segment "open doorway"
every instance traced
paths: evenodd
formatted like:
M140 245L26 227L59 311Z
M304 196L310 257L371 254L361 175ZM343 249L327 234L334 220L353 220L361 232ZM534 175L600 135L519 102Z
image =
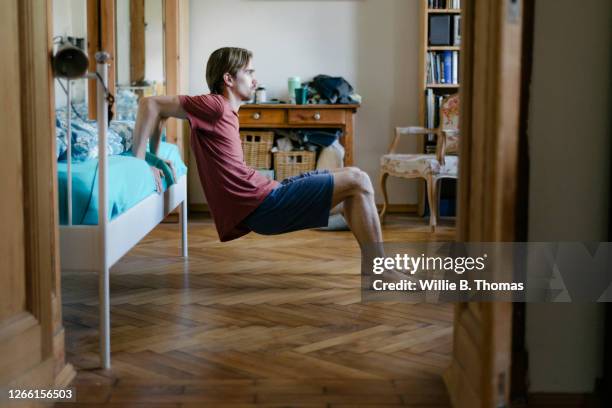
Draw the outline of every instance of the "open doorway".
M222 403L252 403L289 405L309 401L314 405L380 403L390 405L413 404L448 405L441 376L453 359L451 343L455 315L450 305L431 305L359 304L358 278L359 253L355 242L347 239L344 232L307 231L274 241L252 236L230 244L218 245L210 218L193 219L192 258L187 264L175 257L174 229L162 225L113 269L111 282L112 300L113 370L97 370L97 281L95 276L66 277L63 287L64 319L67 335L66 356L80 371L75 383L82 402L102 403L141 402L151 405L164 402L207 403L218 406ZM390 223L385 232L389 239L408 240L432 240L427 229L410 232L402 220ZM483 326L487 356L491 356L493 345L503 347L509 339L489 326ZM475 16L487 15L491 10L482 2L475 2L471 9ZM494 313L508 311L484 307L479 309L483 319L493 321ZM483 367L492 370L491 360L484 360ZM441 239L452 239L452 234L442 234ZM482 25L489 29L500 21ZM485 85L496 86L493 79ZM506 186L493 184L495 190ZM470 158L479 159L476 151ZM470 222L478 219L475 213Z
M216 241L211 219L193 217L192 222L192 258L188 264L174 257L174 230L161 226L113 268L111 281L113 326L113 371L96 370L96 276L65 279L64 314L67 330L67 356L81 370L76 384L84 390L93 388L98 391L89 395L91 402L141 402L176 401L180 402L293 404L297 401L325 404L343 403L428 404L448 405L445 388L471 406L489 406L492 400L506 399L509 377L502 375L509 365L511 308L506 305L458 305L455 312L452 305L359 304L358 247L344 232L305 231L277 240L253 236L221 246ZM518 141L520 68L510 63L520 56L521 26L520 12L476 1L464 3L464 47L462 91L464 132L471 134L461 151L460 202L468 213L458 215L460 233L456 237L451 226L433 235L421 219L407 221L400 216L387 222L384 239L404 241L510 239L515 237L514 215ZM466 317L475 318L477 334L484 353L473 356L471 363L483 369L476 379L455 370L464 343L456 332L453 352L453 327L458 328ZM505 162L485 160L499 149L506 151ZM476 381L476 396L470 394L461 381ZM495 100L496 92L508 92L508 98ZM446 386L441 380L446 371Z
M360 304L359 279L359 249L348 231L302 231L285 237L265 238L253 234L235 242L218 244L210 217L193 215L190 224L191 257L188 263L175 256L175 226L160 226L111 270L112 371L98 370L97 341L97 278L95 274L64 274L63 280L67 359L80 370L75 384L82 390L79 394L92 403L146 403L177 402L208 403L219 407L224 403L251 403L292 405L300 402L314 405L367 403L448 405L442 374L451 361L453 312L452 305ZM400 213L390 214L384 230L385 240L409 242L454 239L452 224L448 223L432 234L425 219ZM367 18L393 17L398 25L410 27L395 15L396 9L411 11L410 17L418 23L417 8L402 0L379 9L375 2L338 2L333 7L362 8L357 19L350 18L351 28ZM376 106L363 107L363 115L385 116L384 96L378 96ZM265 11L288 6L275 2L253 2ZM377 172L379 154L366 163ZM381 155L392 133L386 131ZM368 80L366 87L375 91L376 81ZM411 124L398 116L395 125ZM362 136L364 146L374 142ZM208 2L220 10L219 2ZM419 104L414 97L415 114ZM318 1L315 7L327 7Z

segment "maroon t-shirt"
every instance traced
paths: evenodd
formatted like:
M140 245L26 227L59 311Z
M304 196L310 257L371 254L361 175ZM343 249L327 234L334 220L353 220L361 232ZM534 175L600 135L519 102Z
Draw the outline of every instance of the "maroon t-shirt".
M222 242L237 238L249 232L247 228L241 225L241 221L251 213L279 183L269 179L245 164L239 132L239 121L228 100L223 95L210 94L206 95L192 96L179 95L180 104L187 114L191 127L191 145L196 161L201 182L219 237Z

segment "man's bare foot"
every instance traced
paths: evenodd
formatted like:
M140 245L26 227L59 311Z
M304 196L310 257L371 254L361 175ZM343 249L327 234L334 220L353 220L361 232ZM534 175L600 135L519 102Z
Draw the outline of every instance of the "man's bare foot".
M414 275L401 270L395 269L391 269L383 272L384 279L383 277L384 282L391 283L413 282L415 289L412 291L423 291L419 283L419 279Z

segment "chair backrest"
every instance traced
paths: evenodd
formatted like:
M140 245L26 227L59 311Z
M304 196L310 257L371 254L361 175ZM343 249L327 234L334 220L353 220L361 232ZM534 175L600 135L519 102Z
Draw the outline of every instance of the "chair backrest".
M446 139L443 147L443 151L438 153L438 155L442 161L445 154L448 153L457 153L459 148L459 133L460 101L459 94L455 93L444 97L439 109L439 116L440 120L439 129L443 131L454 131L456 132L446 133Z
M453 94L447 96L443 99L439 109L440 125L441 130L459 130L459 94Z

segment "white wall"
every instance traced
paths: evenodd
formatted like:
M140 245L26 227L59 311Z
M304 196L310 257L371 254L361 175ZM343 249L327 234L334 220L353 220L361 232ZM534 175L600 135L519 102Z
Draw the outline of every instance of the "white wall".
M164 82L163 37L163 13L162 0L147 0L145 3L145 21L146 25L145 34L145 79L151 81Z
M54 0L52 8L53 16L53 36L69 36L85 38L85 45L87 36L86 19L86 1L80 0ZM82 79L73 81L72 94L73 102L75 103L84 101L86 97L86 80ZM66 98L65 93L59 85L58 80L54 80L55 84L55 101L56 107L61 107L66 105ZM65 85L66 81L62 79L62 83Z
M533 62L529 125L530 160L529 241L608 241L607 231L610 203L610 163L611 139L610 113L612 109L610 98L610 78L612 55L610 47L612 4L609 0L585 0L578 3L573 0L540 0L536 2ZM592 392L595 378L601 374L603 353L603 328L604 309L602 304L527 304L527 337L531 390L535 392Z
M150 81L163 82L164 77L163 42L164 38L163 27L163 8L162 0L145 0L145 79ZM130 74L130 0L116 0L116 18L117 42L116 46L117 60L117 83L120 85L130 85L131 81Z
M379 189L379 157L387 151L393 127L418 123L418 2L414 0L333 0L319 1L229 0L223 1L200 0L190 2L190 94L208 93L205 81L205 65L209 56L215 49L225 46L238 46L253 50L257 80L267 86L269 97L286 98L287 77L300 76L304 82L319 74L339 75L347 79L363 98L363 104L357 114L355 138L355 165L368 172L376 188L378 201L382 200ZM415 182L390 178L388 183L391 203L417 203ZM196 171L190 171L190 201L205 202ZM416 145L408 142L404 147L408 151Z
M131 41L130 34L130 0L116 0L116 80L118 85L130 85L130 45Z

